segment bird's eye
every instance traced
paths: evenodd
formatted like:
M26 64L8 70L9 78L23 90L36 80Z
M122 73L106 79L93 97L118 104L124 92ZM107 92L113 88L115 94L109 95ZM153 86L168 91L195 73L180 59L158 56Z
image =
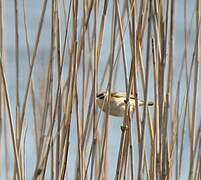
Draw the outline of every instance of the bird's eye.
M100 99L104 99L105 98L105 94L103 93L101 93L96 96L96 97Z

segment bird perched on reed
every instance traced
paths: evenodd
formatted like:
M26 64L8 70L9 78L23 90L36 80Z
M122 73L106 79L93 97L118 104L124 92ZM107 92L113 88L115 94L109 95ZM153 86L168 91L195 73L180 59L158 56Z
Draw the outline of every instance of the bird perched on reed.
M111 93L110 102L110 110L109 115L116 116L124 116L125 112L125 107L126 93L122 92L113 92ZM108 93L106 92L102 92L98 94L97 93L96 100L97 104L100 109L105 112L107 112L107 107L108 107L107 103ZM132 95L131 95L129 100L130 106L130 112L133 112L135 109L135 105L136 105L135 101L135 97ZM144 106L144 101L138 99L138 105L140 106ZM148 102L147 104L148 106L152 106L153 104L153 102Z

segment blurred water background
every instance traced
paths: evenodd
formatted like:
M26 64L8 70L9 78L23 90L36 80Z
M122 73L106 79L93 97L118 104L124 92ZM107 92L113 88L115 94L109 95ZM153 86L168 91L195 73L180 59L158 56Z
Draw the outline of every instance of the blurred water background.
M8 88L11 104L13 119L15 119L16 90L15 92L16 84L15 44L14 5L14 1L6 0L4 3L4 36L5 64L6 76L8 84ZM33 76L36 92L36 99L40 97L41 89L43 85L43 79L41 79L47 70L47 65L50 56L51 30L51 1L48 1L47 9L45 14L45 18L40 41ZM184 21L183 14L184 8L182 0L176 2L175 44L174 59L174 84L173 88L176 88L178 76L180 71L184 48ZM23 1L18 1L19 13L19 43L20 77L20 103L22 103L24 97L26 84L28 76L29 68L28 57L25 36L23 17ZM34 137L33 134L33 116L29 108L32 105L29 103L25 116L27 129L26 144L25 153L26 151L26 178L31 180L36 163ZM115 169L112 165L117 163L118 150L121 132L120 127L122 123L121 118L111 117L112 120L110 124L109 139L109 162L108 170L110 179L114 179ZM30 1L25 0L27 25L28 29L30 48L32 52L35 42L38 26L38 20L40 16L42 4L43 1L38 0ZM106 64L110 47L108 42L111 34L110 21L112 20L108 20L106 26L107 26L104 40L104 44L101 56L101 62L99 74L100 78L103 73L105 64ZM189 159L188 152L189 150L188 137L187 133L184 148L182 179L187 179L188 171L184 171L189 167ZM125 91L123 72L123 67L120 66L117 76L117 81L115 87L115 91ZM69 180L73 179L75 171L74 169L76 162L76 157L72 155L75 153L70 153L67 175ZM72 127L70 139L70 152L74 152L77 148L77 139L73 132L76 131L76 122L72 120ZM190 37L189 38L189 58L192 58L192 55L194 46L195 30L192 25ZM194 9L194 2L188 1L188 25L195 22L192 21L192 16ZM13 151L12 146L9 145L9 157L12 162L8 162L10 170L10 177L12 177L13 168L12 164L13 158ZM153 87L154 87L153 83L149 83L149 98L152 102L154 100ZM68 64L68 59L65 59L64 76L67 76ZM5 168L1 168L4 170L0 172L0 179L5 179ZM198 107L201 107L201 96L199 91L198 96ZM134 152L137 153L137 148L135 148L135 144L138 138L134 136ZM198 108L197 119L200 120L200 108ZM62 21L62 25L64 25L65 21L63 17L63 12L61 12ZM5 158L1 161L1 166L5 166ZM128 50L127 55L127 59L130 59L130 53ZM133 123L133 131L136 131L135 123ZM109 11L108 18L112 17L111 11ZM181 82L181 89L186 87L182 87L186 83ZM143 93L139 93L139 97L143 97ZM69 3L70 2L66 1L66 7L68 7ZM65 34L60 34L63 39ZM80 75L83 72L80 69L79 71ZM102 90L106 88L106 82ZM186 91L180 92L184 95ZM80 24L83 19L79 19ZM189 59L189 67L190 65L191 59ZM4 154L4 149L0 150ZM153 69L150 73L153 75ZM82 82L80 81L80 86L82 86ZM76 115L73 111L73 117ZM81 79L79 75L78 80ZM49 177L47 172L47 179ZM200 83L199 84L199 89L200 91Z

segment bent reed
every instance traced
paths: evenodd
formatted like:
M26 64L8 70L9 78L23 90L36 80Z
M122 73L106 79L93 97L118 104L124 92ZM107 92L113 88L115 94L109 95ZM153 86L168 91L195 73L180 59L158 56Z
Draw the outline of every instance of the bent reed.
M139 179L158 180L185 179L196 180L201 179L201 113L199 106L201 101L200 64L201 5L200 0L184 1L166 0L162 1L154 0L110 0L96 1L90 0L32 1L18 0L10 1L0 0L0 7L0 173L0 179L16 179L20 180L29 179L44 179L61 180L65 179L90 180L128 180ZM123 121L112 121L119 118Z

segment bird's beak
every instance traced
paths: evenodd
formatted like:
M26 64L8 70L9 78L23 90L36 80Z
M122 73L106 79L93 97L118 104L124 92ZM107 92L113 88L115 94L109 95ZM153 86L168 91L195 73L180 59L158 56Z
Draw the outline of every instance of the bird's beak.
M148 106L153 106L155 104L152 102L148 102Z

